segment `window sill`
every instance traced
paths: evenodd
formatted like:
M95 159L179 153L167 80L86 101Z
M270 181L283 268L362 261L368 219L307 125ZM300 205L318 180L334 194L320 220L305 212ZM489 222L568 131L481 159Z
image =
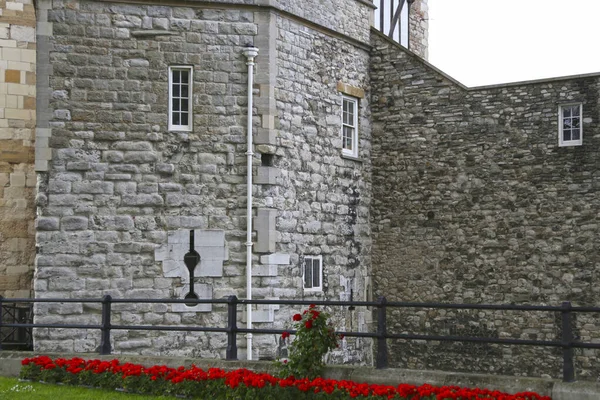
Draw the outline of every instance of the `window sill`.
M564 142L559 144L559 147L573 147L582 146L582 142Z
M358 157L355 156L342 153L341 156L344 159L350 160L361 163L364 161Z

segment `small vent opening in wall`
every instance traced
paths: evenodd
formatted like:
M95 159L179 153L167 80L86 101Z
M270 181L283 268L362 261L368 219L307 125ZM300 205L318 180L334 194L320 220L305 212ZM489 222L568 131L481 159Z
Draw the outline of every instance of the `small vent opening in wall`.
M261 153L261 165L267 167L272 167L274 163L274 155L272 154L263 153L262 155Z

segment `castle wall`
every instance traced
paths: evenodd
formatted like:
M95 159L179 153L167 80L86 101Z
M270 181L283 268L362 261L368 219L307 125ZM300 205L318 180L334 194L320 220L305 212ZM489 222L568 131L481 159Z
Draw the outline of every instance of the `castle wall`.
M30 297L35 253L34 230L35 207L34 202L36 179L34 168L34 151L36 92L36 58L35 13L32 1L23 0L18 2L6 1L0 6L0 51L2 55L0 63L0 296L9 297Z
M578 305L598 306L600 259L598 255L598 151L600 78L596 76L482 88L466 89L379 35L373 33L374 50L371 67L373 131L373 205L371 212L373 239L373 268L375 293L397 301L500 304L535 304L560 305L563 300ZM560 377L561 353L557 350L513 346L426 344L392 345L395 364L405 367L471 371L536 376ZM387 327L396 333L404 332L550 340L560 338L560 316L552 313L476 312L456 312L425 309L403 313ZM583 146L558 147L558 105L575 102L583 103ZM576 365L579 378L598 377L598 351L577 351ZM587 315L577 316L577 335L587 341L598 340L598 322Z
M200 298L246 297L246 150L247 67L243 47L258 46L254 94L254 212L253 298L310 298L329 299L364 298L369 282L370 127L368 120L368 46L356 46L356 40L317 26L307 26L303 20L270 8L206 5L193 8L82 1L49 5L41 0L53 29L42 54L52 66L49 75L47 134L50 154L45 171L41 167L38 205L36 295L42 297L85 298L109 294L116 298L182 298L189 289L189 275L183 263L192 230L201 260L196 270L195 289ZM218 358L225 354L224 334L119 332L113 334L115 352ZM113 306L113 324L185 325L224 326L224 306L148 305L126 304ZM168 66L189 64L194 69L193 130L189 133L168 131ZM360 96L359 159L341 158L341 119L342 93ZM93 351L98 345L98 332L36 331L36 350ZM100 316L95 306L38 304L36 310L36 322L98 323ZM323 257L324 292L303 292L302 268L305 254ZM258 307L252 313L256 326L284 326L298 308ZM255 358L274 358L279 337L255 335ZM365 312L336 310L339 324L367 324ZM366 342L351 342L350 361L369 362L370 348ZM361 4L360 13L350 7L348 13L366 14L367 4L347 0L347 5ZM240 336L240 357L244 357L244 339ZM239 325L246 320L240 306ZM363 31L368 32L369 21L365 18Z

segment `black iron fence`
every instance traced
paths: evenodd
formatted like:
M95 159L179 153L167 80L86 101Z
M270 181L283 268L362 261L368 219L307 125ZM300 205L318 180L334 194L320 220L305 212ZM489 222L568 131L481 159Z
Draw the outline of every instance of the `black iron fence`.
M32 303L13 303L0 300L0 347L9 350L33 350L32 327L14 326L16 324L31 324L33 321ZM4 320L4 324L1 323Z
M227 335L226 360L237 360L237 334L281 334L286 330L294 335L294 331L279 329L246 329L237 326L238 305L306 305L358 307L373 307L376 317L376 331L372 332L341 331L336 333L349 337L373 338L376 342L375 366L379 369L388 368L388 355L387 340L412 340L495 344L504 345L553 347L562 349L562 359L563 381L570 382L575 381L574 356L574 349L600 349L600 343L583 342L574 336L574 313L600 313L600 307L575 307L569 302L563 302L561 306L506 305L461 304L388 302L384 296L374 302L342 301L267 300L247 300L239 299L235 296L219 299L115 299L108 295L100 299L5 299L0 296L0 308L4 308L7 303L31 304L36 303L98 303L102 305L100 325L80 324L52 324L40 323L9 321L4 320L5 313L0 313L0 330L7 328L28 329L39 328L86 329L98 329L101 333L100 344L98 351L100 355L111 355L111 331L116 330L151 331L177 331L222 333ZM422 308L468 310L528 311L556 312L560 314L560 340L538 340L440 335L408 334L390 333L387 329L387 314L389 308L411 309ZM227 326L223 327L129 325L112 325L111 320L111 305L123 303L148 304L156 303L169 304L181 303L186 304L221 304L227 306ZM5 338L0 338L0 351L8 343Z

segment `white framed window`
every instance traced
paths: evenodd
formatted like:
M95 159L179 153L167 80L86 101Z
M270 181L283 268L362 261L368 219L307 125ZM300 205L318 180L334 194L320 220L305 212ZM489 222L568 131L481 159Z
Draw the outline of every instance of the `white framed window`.
M317 256L304 256L303 277L303 286L305 291L322 291L323 286L322 283L323 274L322 263L322 256L321 255Z
M189 66L169 66L169 120L168 127L169 131L192 131L193 122L192 109L193 67Z
M350 96L342 95L342 125L341 129L342 147L342 154L354 157L358 157L358 99Z
M582 145L582 137L583 133L582 126L582 103L577 103L575 104L567 104L559 106L559 146L573 146Z

